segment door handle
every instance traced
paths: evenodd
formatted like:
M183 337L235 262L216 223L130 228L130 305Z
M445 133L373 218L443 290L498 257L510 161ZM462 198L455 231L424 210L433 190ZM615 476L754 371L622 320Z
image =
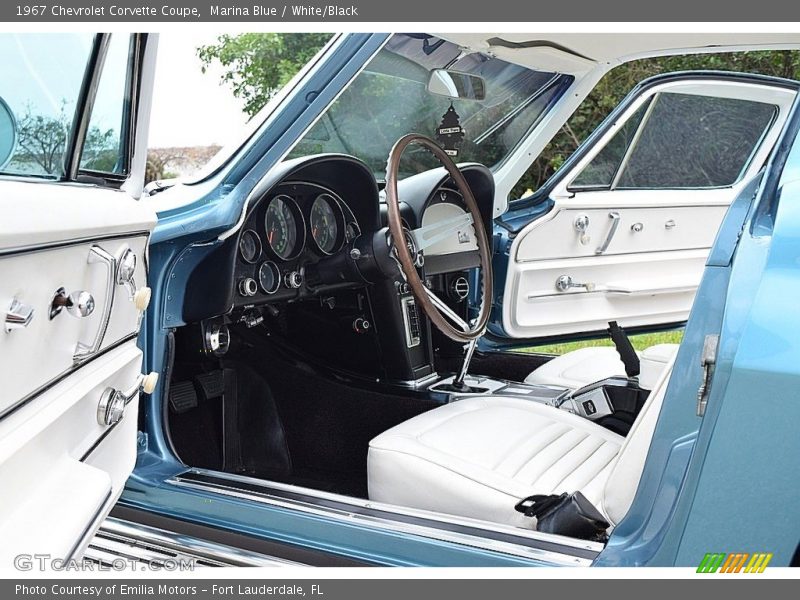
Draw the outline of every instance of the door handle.
M608 216L611 220L611 224L606 237L602 244L595 250L595 254L598 255L605 253L615 234L619 225L620 219L620 214L616 211L611 211Z
M5 319L5 332L9 333L16 329L26 328L31 322L34 316L34 308L30 305L25 304L14 298L11 302L6 312Z
M90 251L88 260L89 264L102 263L106 268L106 286L103 310L100 324L93 340L89 345L79 341L73 356L73 361L76 365L86 360L98 352L101 346L108 328L113 306L117 284L117 258L98 245L93 245Z

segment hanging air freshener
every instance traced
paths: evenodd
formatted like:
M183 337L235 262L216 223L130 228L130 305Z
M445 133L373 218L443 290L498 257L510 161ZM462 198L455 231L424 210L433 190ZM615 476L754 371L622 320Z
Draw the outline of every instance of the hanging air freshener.
M460 118L451 101L450 106L442 117L442 121L436 131L436 139L448 155L452 157L457 157L459 153L459 147L465 136L465 132L460 123Z

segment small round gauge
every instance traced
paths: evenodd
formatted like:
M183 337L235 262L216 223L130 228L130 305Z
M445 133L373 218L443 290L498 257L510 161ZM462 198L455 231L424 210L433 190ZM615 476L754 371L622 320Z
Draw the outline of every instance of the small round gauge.
M310 215L310 225L312 238L320 251L325 254L333 254L341 245L342 224L344 220L339 204L330 194L324 193L316 197L312 205Z
M268 294L273 294L277 292L281 284L280 272L278 266L273 261L266 261L260 265L258 273L258 279L259 285L264 292Z
M252 230L245 230L242 234L239 244L239 250L242 258L245 262L253 264L259 258L262 248L261 242L256 232Z
M266 211L264 221L267 240L270 248L280 259L287 260L293 258L299 254L303 245L304 231L298 225L302 220L302 216L294 200L284 195L280 195L271 200Z

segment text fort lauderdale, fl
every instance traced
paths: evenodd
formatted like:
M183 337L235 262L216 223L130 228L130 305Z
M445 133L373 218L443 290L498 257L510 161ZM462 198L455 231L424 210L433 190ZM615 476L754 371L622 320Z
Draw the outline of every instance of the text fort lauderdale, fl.
M358 7L351 5L335 5L317 6L297 4L290 4L282 6L272 6L252 5L248 6L230 5L210 5L210 16L231 17L271 17L282 18L286 16L327 18L328 17L351 17L358 16Z

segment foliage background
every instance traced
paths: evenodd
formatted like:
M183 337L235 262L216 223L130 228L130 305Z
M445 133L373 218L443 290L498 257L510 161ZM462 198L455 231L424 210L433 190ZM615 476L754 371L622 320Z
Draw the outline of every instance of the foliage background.
M800 51L769 51L741 53L717 53L639 60L622 65L609 72L600 82L528 170L512 193L513 197L521 197L539 187L563 164L566 159L637 83L656 74L687 70L718 70L756 73L794 79L800 78ZM204 69L217 60L225 70L221 83L230 87L235 96L244 100L246 113L252 117L326 42L330 35L317 33L248 33L239 35L222 35L217 43L199 48L198 54Z

